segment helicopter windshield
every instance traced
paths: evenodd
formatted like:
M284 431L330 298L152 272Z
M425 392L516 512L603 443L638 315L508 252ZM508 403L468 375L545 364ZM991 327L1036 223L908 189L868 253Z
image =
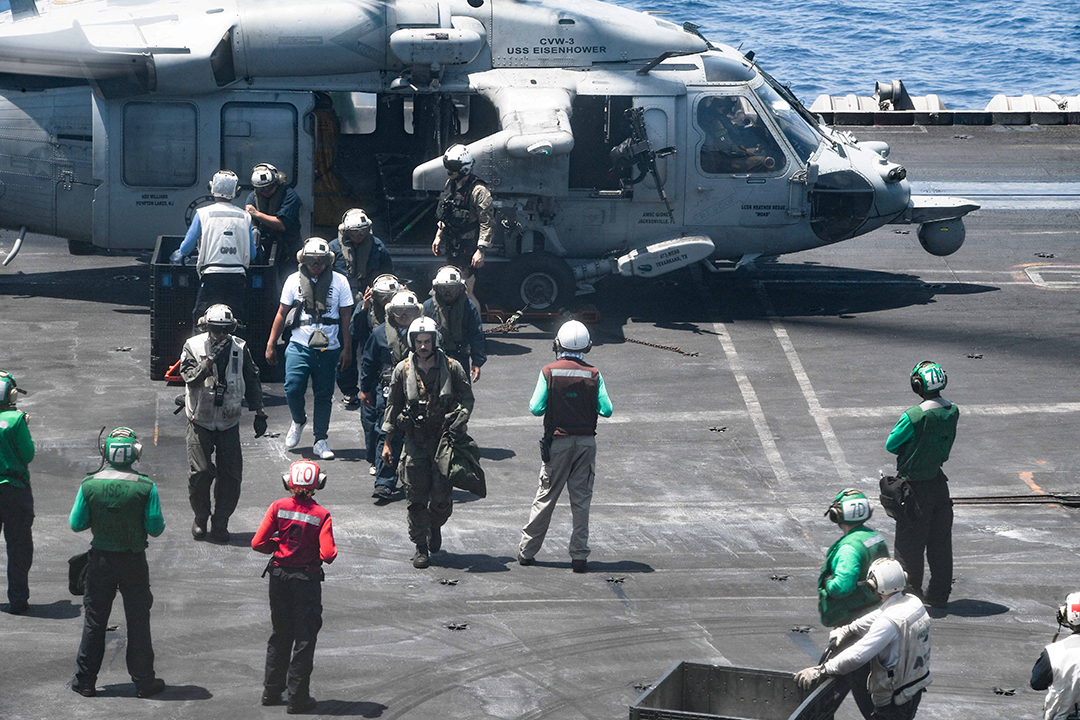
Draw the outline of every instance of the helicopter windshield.
M771 114L801 160L808 162L810 158L818 149L820 142L820 136L802 116L768 83L764 83L754 91L761 99L766 108Z

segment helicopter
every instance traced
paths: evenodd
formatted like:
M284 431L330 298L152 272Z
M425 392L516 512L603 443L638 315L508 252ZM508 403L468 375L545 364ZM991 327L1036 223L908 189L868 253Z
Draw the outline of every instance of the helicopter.
M303 235L336 226L343 208L364 206L393 252L421 256L433 236L435 199L447 180L440 157L450 144L465 143L495 199L496 257L485 272L498 276L508 297L537 309L557 307L608 275L653 277L698 263L736 262L739 266L852 238L888 224L917 224L920 244L933 255L949 255L964 243L963 216L979 207L963 198L912 195L904 167L889 158L889 147L828 126L754 60L754 55L708 40L692 22L682 24L595 0L327 0L316 5L285 0L11 0L11 16L0 23L0 226L66 237L72 253L153 247L158 235L183 233L197 207L209 201L205 181L219 169L233 169L243 179L255 164L271 162L305 201Z

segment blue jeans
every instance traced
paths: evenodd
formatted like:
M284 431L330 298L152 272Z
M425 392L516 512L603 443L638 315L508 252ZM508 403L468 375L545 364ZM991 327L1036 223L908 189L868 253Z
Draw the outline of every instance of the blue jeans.
M306 423L305 397L310 376L314 400L314 421L313 428L315 441L324 440L328 437L328 429L332 405L336 369L341 348L319 351L295 342L289 342L285 351L285 377L284 388L293 423Z

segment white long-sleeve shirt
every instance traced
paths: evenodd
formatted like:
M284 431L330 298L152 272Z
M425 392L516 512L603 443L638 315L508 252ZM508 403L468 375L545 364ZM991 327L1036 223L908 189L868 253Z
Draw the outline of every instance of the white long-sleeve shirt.
M903 593L896 593L875 609L851 622L844 628L848 633L863 635L858 641L824 664L825 672L830 675L841 675L849 673L867 663L876 656L885 668L890 669L896 666L899 658L900 636L895 624L882 616L883 611L906 597Z

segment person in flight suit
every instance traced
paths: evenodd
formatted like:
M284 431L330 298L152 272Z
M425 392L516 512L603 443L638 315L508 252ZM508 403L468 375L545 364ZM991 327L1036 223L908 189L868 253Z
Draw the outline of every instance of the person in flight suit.
M290 495L271 504L251 542L252 550L273 556L266 567L269 574L269 599L273 629L267 645L262 706L281 705L286 689L289 694L287 713L292 714L305 713L315 709L316 701L310 694L310 679L318 634L322 625L322 581L326 578L321 564L333 562L337 556L330 513L311 498L316 490L325 487L326 477L314 461L302 460L293 463L282 480Z
M76 533L90 528L93 534L87 567L84 600L84 628L77 659L77 670L71 684L72 690L86 697L96 696L95 684L104 656L108 621L117 590L122 594L127 626L126 651L127 669L136 687L137 698L148 698L163 691L166 683L155 676L150 624L150 612L153 601L146 558L147 536L160 536L165 527L155 483L130 467L141 457L142 447L135 433L127 427L113 429L102 447L103 462L109 466L83 479L69 517L69 525Z
M338 228L338 237L329 244L330 249L335 255L334 270L348 279L354 298L354 312L351 320L352 360L347 367L337 372L337 384L343 395L343 401L347 408L360 406L358 383L358 368L359 358L371 329L366 316L373 304L372 289L374 282L378 277L391 273L393 269L392 259L384 244L372 234L372 222L361 208L353 208L345 213Z
M564 487L568 489L573 517L573 529L569 545L572 569L576 573L587 573L589 522L589 512L593 491L596 449L595 435L598 416L611 417L613 409L600 371L583 360L592 345L587 328L580 321L570 320L560 327L552 349L557 353L556 361L542 368L530 404L531 414L544 417L544 438L542 442L542 464L537 492L531 508L529 519L522 531L517 560L522 565L532 565L544 541L556 503Z
M390 381L394 368L407 356L409 349L407 333L412 322L421 316L422 308L413 292L404 290L397 293L386 306L387 321L374 329L365 346L361 367L360 385L362 404L376 415L375 448L376 452L375 479L373 495L379 503L386 503L395 490L398 477L395 467L402 445L401 438L387 438L383 425L387 398L390 391ZM388 444L391 451L390 456L394 462L386 463L383 459L383 450Z
M459 362L474 383L479 379L481 366L486 362L485 340L480 316L475 306L466 298L466 283L459 269L453 266L446 266L439 269L432 283L432 297L424 302L424 314L436 320L440 333L445 353Z
M474 404L473 392L465 371L458 362L446 356L439 347L439 334L435 321L422 316L411 324L408 333L409 355L393 370L383 427L387 435L382 454L384 464L393 465L392 441L399 432L404 435L400 473L406 487L409 537L417 549L411 561L415 568L427 568L430 563L430 555L438 552L442 545L441 529L453 511L451 483L439 469L435 456L444 432L464 433ZM447 428L452 414L454 424Z
M1053 642L1044 648L1032 669L1030 687L1037 691L1048 690L1044 703L1044 720L1074 720L1080 716L1080 591L1067 595L1064 605L1059 606L1057 613L1058 630L1066 626L1071 631L1070 635L1059 642L1055 633Z
M448 179L437 205L436 212L438 227L432 246L433 255L445 254L448 262L460 270L467 283L467 293L472 301L479 306L472 292L475 281L475 271L483 267L485 254L491 246L493 229L493 200L487 185L473 173L474 159L466 147L457 143L446 150L442 161L448 174Z
M193 322L196 327L210 305L222 303L230 306L237 318L245 318L246 272L257 251L251 219L245 211L230 203L238 195L239 179L232 171L224 170L215 174L208 185L215 202L197 209L181 247L170 257L171 263L178 264L198 247L197 267L200 278L200 285L193 313Z
M17 387L15 378L6 372L0 370L0 527L3 531L7 550L7 592L9 603L8 612L17 615L27 612L29 595L28 575L32 564L34 550L32 532L34 517L34 505L30 482L29 464L35 457L35 448L29 429L29 416L16 408L17 394L26 392Z
M255 189L247 196L245 207L257 232L258 245L267 262L278 267L279 277L283 278L295 271L294 255L301 249L300 235L301 229L300 214L302 202L299 196L287 183L287 175L269 163L260 163L253 168L251 182ZM277 242L277 257L270 257L271 247Z
M907 572L912 591L932 607L943 608L947 606L952 584L952 537L953 509L948 487L948 479L941 467L948 460L955 438L960 409L940 394L947 384L947 376L939 364L923 360L911 370L910 383L912 390L922 398L921 403L908 409L899 419L886 442L886 449L897 456L897 477L907 481L910 485L918 510L915 517L898 514L894 547L896 556ZM924 595L923 588L924 554L931 576Z
M187 429L187 449L189 465L189 499L195 516L191 532L195 540L207 538L207 521L212 520L209 536L214 542L225 543L230 539L228 523L240 497L243 466L239 426L243 399L255 414L254 427L256 438L266 433L267 417L263 410L262 388L258 370L244 341L232 335L238 325L228 305L218 304L207 309L204 319L208 332L193 337L186 341L181 357L180 374L186 385L185 406L189 422ZM215 506L211 515L210 484L214 484Z
M832 522L836 523L842 535L829 549L818 582L818 606L821 623L827 627L833 628L848 624L866 612L880 605L881 600L865 586L868 570L875 560L889 557L885 538L866 525L873 512L866 495L860 491L849 488L839 492L825 514ZM844 677L863 716L869 720L873 712L874 706L866 686L870 665L863 665Z

